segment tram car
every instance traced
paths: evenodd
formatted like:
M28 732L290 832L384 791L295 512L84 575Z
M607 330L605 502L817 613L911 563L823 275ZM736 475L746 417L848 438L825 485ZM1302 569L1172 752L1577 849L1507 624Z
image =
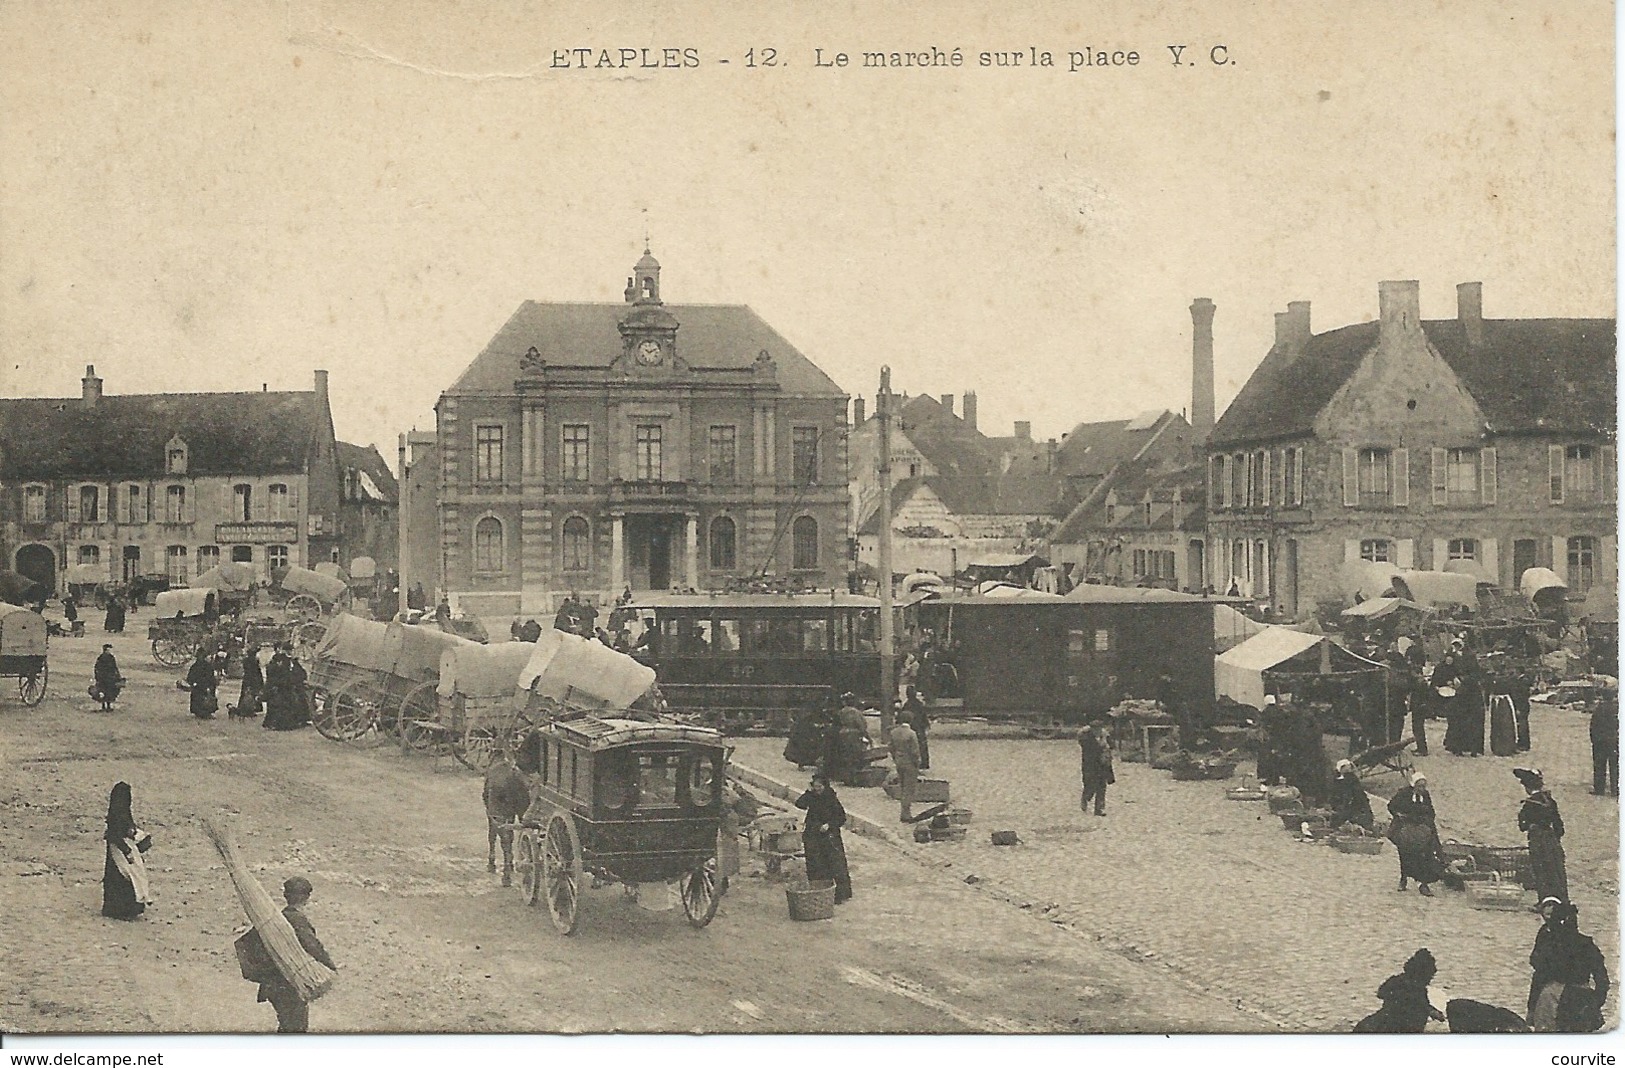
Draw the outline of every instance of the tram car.
M691 716L731 734L787 730L794 718L848 691L870 705L880 701L879 602L873 598L837 592L814 594L729 593L649 596L632 605L646 625L645 641L633 654L655 668L662 693L673 713Z

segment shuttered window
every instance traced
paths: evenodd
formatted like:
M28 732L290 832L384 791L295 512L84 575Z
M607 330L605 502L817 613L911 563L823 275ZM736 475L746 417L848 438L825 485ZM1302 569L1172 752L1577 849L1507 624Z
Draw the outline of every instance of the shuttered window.
M1490 447L1480 450L1481 503L1488 505L1496 504L1498 500L1498 464L1497 449Z

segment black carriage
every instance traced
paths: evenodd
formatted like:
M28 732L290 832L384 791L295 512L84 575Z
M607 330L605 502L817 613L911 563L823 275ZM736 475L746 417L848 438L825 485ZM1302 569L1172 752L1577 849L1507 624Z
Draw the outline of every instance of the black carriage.
M581 711L533 727L524 747L535 772L531 806L522 820L515 846L520 891L527 904L544 903L558 932L569 935L578 928L584 888L620 883L634 896L640 884L676 882L688 923L703 928L715 915L718 902L716 855L730 748L715 730L661 720L599 716Z
M219 603L217 591L211 588L188 588L161 592L154 599L156 617L147 630L153 658L160 664L171 667L181 666L190 661L205 641L209 639L218 623Z
M45 693L48 681L47 649L48 639L46 621L37 613L25 608L0 602L0 678L16 678L18 687L18 695L23 704L31 707L39 704Z
M803 594L654 595L634 605L647 630L634 655L655 667L663 694L672 712L692 716L731 734L756 730L785 731L795 717L848 690L871 705L880 701L879 602L873 598L843 593Z

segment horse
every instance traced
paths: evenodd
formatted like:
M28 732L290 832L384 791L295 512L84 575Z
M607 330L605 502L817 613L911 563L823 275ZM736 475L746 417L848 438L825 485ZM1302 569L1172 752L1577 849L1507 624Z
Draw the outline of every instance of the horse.
M495 872L495 854L497 842L501 841L504 863L501 886L511 886L513 866L513 825L527 810L531 801L528 782L522 772L507 758L494 762L485 774L482 792L482 798L488 822L488 872Z

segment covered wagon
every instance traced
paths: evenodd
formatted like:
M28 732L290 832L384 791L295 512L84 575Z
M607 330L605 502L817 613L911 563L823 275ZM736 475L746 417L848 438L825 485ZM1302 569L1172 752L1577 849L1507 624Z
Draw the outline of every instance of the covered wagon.
M438 681L441 656L446 649L466 641L432 628L395 623L376 623L345 612L335 616L313 651L309 675L315 707L314 722L322 735L339 740L355 740L374 730L396 731L404 718L403 707L411 695L427 684L432 706L433 685Z
M17 680L19 698L25 705L34 706L42 700L48 683L47 651L48 643L46 622L39 614L29 609L0 602L0 678L13 678Z
M344 578L300 567L291 567L283 575L279 584L280 591L287 597L286 607L311 622L318 620L323 614L348 608L351 599L348 585Z
M155 617L147 631L153 657L161 665L173 667L187 663L212 633L218 621L220 605L218 592L211 588L193 587L160 592L154 599Z
M421 751L446 748L465 766L482 771L512 745L519 715L514 698L517 681L530 658L533 648L526 643L477 644L460 639L442 652L438 680L415 688L404 703L401 733L404 744Z

